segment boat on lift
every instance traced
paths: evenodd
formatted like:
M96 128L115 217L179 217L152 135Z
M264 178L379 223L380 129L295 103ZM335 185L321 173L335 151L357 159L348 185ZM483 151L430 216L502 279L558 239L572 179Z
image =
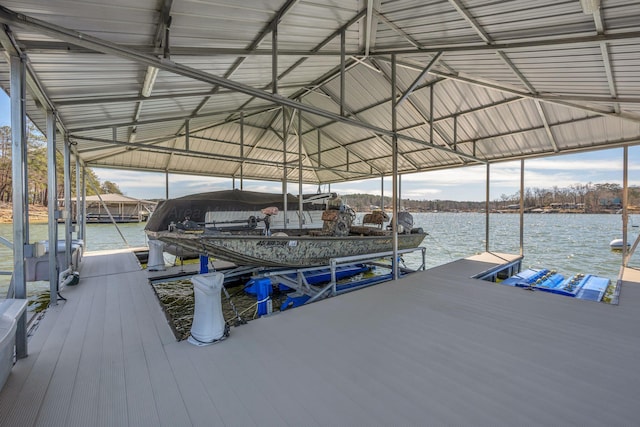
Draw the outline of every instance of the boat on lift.
M384 215L373 218L374 223L357 226L353 224L355 213L334 193L324 197L303 197L304 212L297 212L299 201L298 197L288 194L286 199L280 194L269 194L236 190L206 193L166 201L159 204L144 230L150 239L155 239L190 252L205 254L243 266L300 267L328 265L333 258L390 252L393 248L393 233L383 225ZM414 228L412 217L406 213L398 217L402 232L398 234L398 250L417 248L427 235L421 228ZM297 218L320 218L305 224L287 223L290 214L295 214Z

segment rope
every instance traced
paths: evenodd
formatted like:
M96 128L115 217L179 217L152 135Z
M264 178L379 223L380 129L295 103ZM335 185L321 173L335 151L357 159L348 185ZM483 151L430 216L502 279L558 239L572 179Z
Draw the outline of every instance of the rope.
M242 318L231 298L226 288L223 283L222 288L222 289L235 315L235 319L237 319L235 326L237 326L241 324L245 324L248 322ZM229 319L232 320L234 319Z

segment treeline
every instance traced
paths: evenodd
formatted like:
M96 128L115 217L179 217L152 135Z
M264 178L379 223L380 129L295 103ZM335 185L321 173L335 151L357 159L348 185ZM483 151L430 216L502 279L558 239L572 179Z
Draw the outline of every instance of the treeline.
M47 145L45 137L40 133L32 123L28 121L27 130L27 154L28 186L27 190L30 204L39 205L48 205L48 178L47 155ZM13 198L12 175L12 147L11 128L3 125L0 129L0 202L11 202ZM102 193L115 193L122 194L117 185L109 181L101 183L91 168L85 168L86 174L87 195L95 195L94 187ZM64 197L64 187L63 158L61 153L56 153L57 185L56 192L58 200ZM72 159L71 178L72 197L76 194L76 184L75 163Z
M565 188L555 187L549 189L539 188L525 188L524 203L525 210L544 209L564 210L589 213L610 212L621 208L623 188L619 185L609 183L597 184L590 183L586 184L575 184ZM443 211L482 211L487 206L485 202L441 200L420 200L402 199L400 203L401 208L414 212ZM382 202L379 195L363 194L341 195L343 200L357 211L369 211L384 205L386 209L390 209L392 202L391 197L385 196ZM498 198L490 201L489 210L507 210L519 207L520 199L520 192L510 195L503 194ZM628 205L638 207L640 203L640 187L630 187Z
M400 208L414 212L423 212L439 210L444 211L473 211L485 208L485 202L467 202L444 200L421 200L401 199ZM364 194L351 194L347 195L340 195L343 201L358 212L366 212L375 209L379 209L382 205L387 210L391 210L392 201L391 197L385 196L382 201L380 195Z
M537 188L526 188L524 194L524 202L525 208L543 208L547 207L570 208L574 207L582 209L586 212L604 212L622 208L623 189L619 184L607 183L588 183L586 184L576 184L563 188L555 186L551 189ZM628 206L633 207L640 205L640 187L628 187ZM493 202L505 206L519 203L520 197L519 191L512 195L501 195L500 199Z

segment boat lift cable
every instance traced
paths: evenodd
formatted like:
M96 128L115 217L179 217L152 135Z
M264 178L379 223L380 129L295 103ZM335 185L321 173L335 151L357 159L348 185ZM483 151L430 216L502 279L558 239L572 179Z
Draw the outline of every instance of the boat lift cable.
M108 215L111 221L114 225L117 231L124 242L126 244L127 248L131 248L131 246L126 239L122 233L111 213L106 204L103 200L99 193L94 184L91 180L88 180L89 183L94 191L95 192ZM78 200L75 202L78 203Z
M223 283L222 288L222 289L233 311L235 316L234 319L230 319L226 323L228 324L230 321L235 319L235 323L234 326L238 326L244 324L248 323L247 322L241 315L238 311L229 294L226 288Z
M454 258L453 254L450 252L446 245L441 244L441 243L434 234L429 234L430 239L434 242L436 247L440 247L441 251L445 252L449 256L452 261Z

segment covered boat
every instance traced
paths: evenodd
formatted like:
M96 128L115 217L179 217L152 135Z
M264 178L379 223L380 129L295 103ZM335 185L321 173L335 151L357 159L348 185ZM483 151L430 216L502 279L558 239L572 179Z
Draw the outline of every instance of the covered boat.
M150 239L157 239L167 244L191 252L206 254L240 265L302 267L329 264L332 258L388 252L392 250L393 238L391 231L385 229L381 221L377 221L370 225L354 226L355 213L334 194L324 197L312 196L303 198L304 212L298 213L299 199L292 195L287 195L286 204L289 209L285 210L284 195L230 190L218 192L204 193L166 201L160 204L148 222L145 230ZM398 250L418 247L426 235L421 228L414 228L411 217L402 215L402 233L398 234ZM295 215L297 221L288 221L291 215Z

